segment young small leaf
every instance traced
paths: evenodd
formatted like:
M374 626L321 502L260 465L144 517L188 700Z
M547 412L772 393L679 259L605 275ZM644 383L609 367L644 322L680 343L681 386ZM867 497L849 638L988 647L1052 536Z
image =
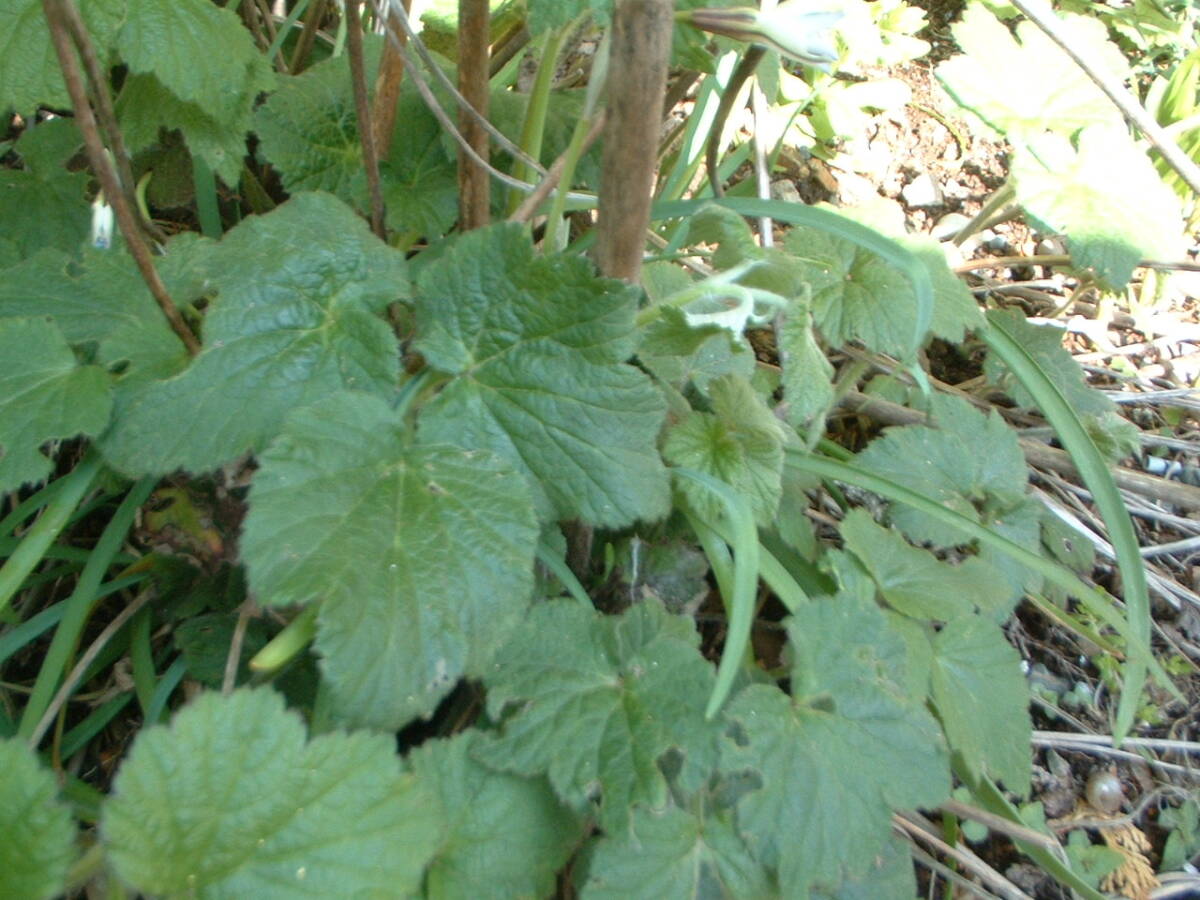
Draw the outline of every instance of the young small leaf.
M54 439L69 438L79 434L96 435L106 427L113 406L107 375L98 366L79 366L66 340L55 324L47 318L0 318L0 495L45 478L51 472L51 461L41 453L41 445Z
M341 720L393 731L419 715L429 715L464 673L480 676L529 603L538 530L526 482L504 462L485 451L445 446L408 446L403 425L385 401L360 393L341 393L294 414L263 456L252 487L242 546L250 586L262 603L288 605L322 602L316 644Z
M0 835L0 897L26 900L49 900L62 894L68 869L75 856L75 829L69 809L58 797L58 787L54 776L41 765L22 739L0 739Z
M600 838L589 861L588 877L581 890L581 900L625 900L632 897L653 897L658 900L735 900L742 898L764 898L776 894L768 875L754 858L730 822L714 814L702 816L670 806L661 811L636 810L630 831Z
M709 388L713 413L694 411L668 431L663 450L664 457L673 464L705 472L723 481L748 500L759 524L764 525L772 521L780 501L784 435L782 425L747 381L731 376L725 376L711 381ZM679 483L690 504L706 519L719 519L723 513L723 506L708 489L691 481Z
M670 747L682 750L687 765L706 770L714 761L716 728L704 719L704 707L714 681L713 669L697 651L698 637L689 619L667 615L657 602L641 602L619 617L605 617L576 603L550 601L532 608L524 626L498 655L494 668L486 674L489 712L498 719L513 707L498 737L478 746L477 757L490 766L527 775L546 774L558 795L574 805L598 793L601 799L600 822L607 831L625 828L633 805L661 806L666 798L666 782L656 762Z
M518 225L501 225L470 232L420 274L417 309L420 351L433 368L456 376L421 413L419 435L426 442L448 442L491 450L525 471L534 486L543 518L578 519L606 527L621 527L637 519L654 520L666 514L669 504L668 478L655 444L665 411L662 398L645 375L624 362L633 352L636 292L625 284L597 277L588 262L575 256L535 256L528 236Z
M133 393L102 444L106 459L117 468L130 473L164 473L180 467L195 472L210 470L249 450L259 450L277 433L286 413L343 388L384 393L394 388L400 371L395 336L379 315L389 302L408 294L404 256L380 242L348 207L326 194L300 194L267 215L248 218L209 250L205 268L219 294L205 320L204 349L179 376L143 385Z
M270 689L240 690L228 697L206 692L174 717L172 724L143 730L117 775L112 798L105 805L101 828L105 847L118 875L136 889L149 894L271 898L403 895L417 891L423 870L439 842L443 821L437 798L415 775L402 774L391 737L364 733L332 733L307 740L301 718L285 709L282 699Z
M556 875L582 838L583 822L560 803L544 778L526 778L490 770L473 759L470 748L478 743L479 732L468 731L448 740L429 740L407 756L417 777L439 796L446 821L445 835L426 873L424 896L429 900L474 900L481 897L530 898L546 897L553 893Z

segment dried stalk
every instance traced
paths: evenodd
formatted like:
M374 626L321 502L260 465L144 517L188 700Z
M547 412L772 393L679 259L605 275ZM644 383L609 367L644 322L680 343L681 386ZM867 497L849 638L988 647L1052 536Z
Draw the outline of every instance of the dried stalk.
M488 108L489 76L490 16L489 0L459 0L458 45L458 88L470 110L460 106L459 126L466 143L475 152L469 155L461 148L458 157L459 213L459 231L466 231L486 225L490 217L490 180L487 168L476 163L477 158L486 159L489 152L488 132L481 126L480 119L486 119Z
M380 181L378 157L376 152L374 132L371 122L371 113L365 78L365 68L361 20L359 9L361 0L347 0L345 7L347 30L347 45L351 79L371 206L370 223L373 233L382 240L386 240L385 213Z

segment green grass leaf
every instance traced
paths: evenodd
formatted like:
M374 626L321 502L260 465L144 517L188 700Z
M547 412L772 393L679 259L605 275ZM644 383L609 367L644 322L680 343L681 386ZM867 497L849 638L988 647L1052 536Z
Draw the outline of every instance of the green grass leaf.
M1029 793L1031 770L1029 749L1032 733L1029 711L1029 687L1020 669L1021 657L1005 638L999 626L980 617L970 616L953 620L933 637L932 697L950 745L973 771L1003 781L1008 790L1023 796Z
M903 686L905 647L874 602L843 595L804 606L789 621L788 635L793 649L792 698L769 685L747 687L731 704L727 715L739 723L742 737L724 745L721 764L723 772L748 771L760 777L761 788L747 794L738 805L739 825L759 857L778 870L783 896L802 898L813 884L836 885L846 876L864 873L888 843L891 810L937 803L950 792L948 757L935 722L924 710L906 699Z
M731 822L715 814L700 815L671 806L659 811L638 809L629 830L601 838L595 843L580 896L584 900L625 900L632 897L653 897L657 900L714 900L718 898L765 898L775 894L768 875L752 856Z
M544 778L525 778L488 769L472 758L471 748L478 743L480 732L470 730L447 740L427 741L406 757L417 777L439 796L446 823L445 834L426 873L424 897L428 900L475 900L482 897L529 898L547 897L553 893L556 873L566 862L583 836L583 820L561 805Z
M170 727L158 726L142 731L115 779L113 796L105 805L101 828L104 845L119 877L141 892L179 896L276 898L404 895L418 890L422 872L438 843L444 822L436 796L417 778L401 772L392 737L365 733L335 733L307 739L303 723L272 690L240 690L228 697L206 692L175 716Z
M251 588L263 603L283 606L321 601L316 644L341 719L392 731L419 715L429 714L463 674L482 675L496 647L507 638L528 602L533 588L532 564L539 533L524 479L489 452L442 445L406 448L406 434L395 412L382 400L363 394L341 393L296 413L261 457L262 467L254 479L242 543Z
M455 376L422 411L418 436L426 442L446 442L487 449L511 461L531 478L543 518L580 519L605 527L622 527L637 519L660 519L669 508L668 478L655 444L665 413L664 399L642 372L624 363L633 352L636 290L619 282L597 277L588 261L572 256L535 256L528 237L519 225L501 225L470 232L456 241L453 250L420 272L417 311L419 338L416 345L432 368Z
M95 436L107 426L113 404L107 374L98 366L79 366L65 338L53 322L45 318L0 318L0 495L45 478L51 473L51 461L41 451L42 444L55 439L69 438L80 434Z
M205 319L204 349L180 375L145 385L132 392L102 446L107 462L129 473L156 474L182 468L195 472L210 470L249 450L260 450L278 431L285 414L342 388L389 393L398 381L399 365L395 337L380 314L389 302L408 294L404 256L379 241L353 212L328 194L301 194L266 215L248 218L212 246L203 262L218 296Z
M780 422L746 380L725 375L709 383L712 413L694 411L667 431L662 454L673 465L688 467L708 474L726 483L748 502L757 522L764 526L773 520L780 501L784 433ZM718 519L724 511L724 505L704 486L685 479L677 483L693 508L705 519Z
M574 602L552 601L533 607L523 627L498 655L494 667L485 674L490 715L503 721L500 735L478 747L477 756L489 766L528 775L546 774L558 795L572 806L598 794L601 800L600 823L607 831L624 829L634 805L661 807L667 797L667 785L657 759L670 748L681 749L687 766L706 773L715 762L717 728L704 720L705 701L714 682L713 669L698 652L698 637L690 620L666 614L657 602L641 602L619 617L605 617Z
M76 829L67 806L58 798L58 786L54 776L41 765L22 739L0 740L0 800L0 832L4 837L0 844L0 895L15 900L49 900L62 894L68 869L76 856L75 843Z

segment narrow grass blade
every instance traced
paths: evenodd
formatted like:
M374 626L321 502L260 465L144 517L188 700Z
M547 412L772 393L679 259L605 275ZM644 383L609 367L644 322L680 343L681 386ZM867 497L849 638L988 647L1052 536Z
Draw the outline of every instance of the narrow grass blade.
M1138 652L1130 655L1114 728L1118 746L1132 727L1147 673L1147 661L1141 654L1149 654L1151 625L1149 600L1144 566L1130 517L1107 465L1075 411L1051 378L1019 342L1007 331L999 317L993 317L978 334L988 347L1009 369L1034 399L1076 465L1107 527L1123 582L1128 630Z

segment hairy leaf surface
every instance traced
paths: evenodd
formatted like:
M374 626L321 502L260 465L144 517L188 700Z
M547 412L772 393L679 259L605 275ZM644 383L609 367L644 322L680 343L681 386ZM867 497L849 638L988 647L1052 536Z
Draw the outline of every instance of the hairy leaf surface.
M726 375L711 382L709 388L713 412L694 411L668 431L663 450L664 456L674 464L705 472L728 484L748 501L759 525L767 525L773 520L780 501L784 433L780 422L746 380ZM717 520L722 514L725 506L706 487L691 481L679 483L690 504L706 519Z
M480 675L529 602L537 527L525 481L507 465L485 451L443 446L407 447L403 425L384 401L364 394L341 393L296 413L264 454L252 488L242 547L251 586L261 601L275 606L322 602L316 646L342 719L393 731L417 716L430 713L464 673Z
M112 406L108 377L98 366L79 366L63 335L51 320L44 318L0 319L0 496L25 484L42 480L51 473L51 462L39 449L47 441L83 434L93 436L106 428Z
M976 607L993 619L1005 619L1012 608L1012 593L997 571L981 559L972 557L955 566L942 562L930 553L909 544L901 535L877 525L865 510L855 509L847 514L839 528L846 545L876 582L880 593L892 608L915 618L945 621L973 614Z
M727 743L722 753L722 770L754 772L761 780L761 788L746 795L738 805L739 824L761 859L777 868L783 896L804 898L813 883L836 885L845 877L864 873L889 839L891 810L938 802L950 793L947 754L936 725L920 706L907 700L903 686L905 649L901 637L890 631L881 611L870 601L841 595L803 607L790 621L788 632L794 655L791 698L771 685L748 686L733 702L728 717L738 721L745 739Z
M437 846L443 823L437 798L418 778L401 772L392 737L361 732L327 734L307 740L300 717L285 710L282 698L270 689L240 690L228 697L206 692L175 716L170 727L158 726L142 731L116 777L113 796L105 805L101 829L108 854L121 878L142 892L180 896L273 898L406 895L418 889L423 868Z
M62 79L59 61L51 43L41 0L0 0L0 109L10 109L25 115L32 114L39 104L59 109L70 108L71 103ZM117 32L125 17L127 0L91 0L79 5L81 15L101 59L107 61Z
M68 807L58 798L58 787L55 777L41 765L23 739L0 739L0 832L4 837L0 844L0 896L30 900L49 900L62 894L69 866L75 858L75 827Z
M53 248L74 253L88 238L91 215L85 196L89 176L83 172L69 172L64 166L82 143L82 137L69 118L50 120L24 131L13 148L24 164L24 169L0 168L0 218L5 236L13 241L20 256L24 258L43 248Z
M434 369L456 376L421 413L420 439L488 449L518 465L532 480L543 518L578 519L606 527L623 527L636 519L655 520L667 513L669 498L667 475L655 445L665 410L663 400L643 373L624 363L633 351L635 290L618 282L596 277L589 263L574 256L534 256L529 239L519 225L502 225L470 232L455 243L453 250L422 271L417 294L418 348Z
M544 778L525 778L485 768L470 755L471 747L478 742L479 732L468 731L448 740L427 741L407 757L416 775L438 795L446 821L446 831L426 874L424 896L430 900L472 900L490 896L510 898L550 896L554 890L556 872L563 866L580 840L584 822L560 803Z
M657 602L641 602L619 617L607 617L574 603L551 601L532 608L523 626L497 657L495 668L486 674L489 712L499 719L512 706L499 737L478 747L478 757L491 766L528 775L547 774L558 795L572 805L599 793L602 802L600 820L605 830L625 828L632 805L661 806L666 798L666 782L656 762L667 749L680 748L688 763L704 768L714 762L716 728L704 720L704 707L714 679L713 669L698 652L698 636L690 620L666 614Z
M1030 788L1031 765L1029 750L1032 726L1028 710L1029 688L1020 668L1021 658L995 623L973 616L949 622L933 639L932 697L950 743L974 771L1002 781L1008 790L1025 796Z
M343 388L386 393L393 388L400 372L395 338L379 314L389 302L408 293L403 256L376 239L361 220L335 198L325 194L301 194L267 215L248 218L210 249L206 269L219 295L205 319L204 348L185 371L170 379L147 384L132 395L103 444L104 455L116 467L129 473L164 473L180 467L195 472L210 470L249 450L259 450L277 432L287 412Z
M736 900L771 896L774 892L768 876L727 819L712 815L702 817L670 805L663 811L637 810L630 831L598 839L581 893L582 900L625 900L632 897L653 897L657 900Z

